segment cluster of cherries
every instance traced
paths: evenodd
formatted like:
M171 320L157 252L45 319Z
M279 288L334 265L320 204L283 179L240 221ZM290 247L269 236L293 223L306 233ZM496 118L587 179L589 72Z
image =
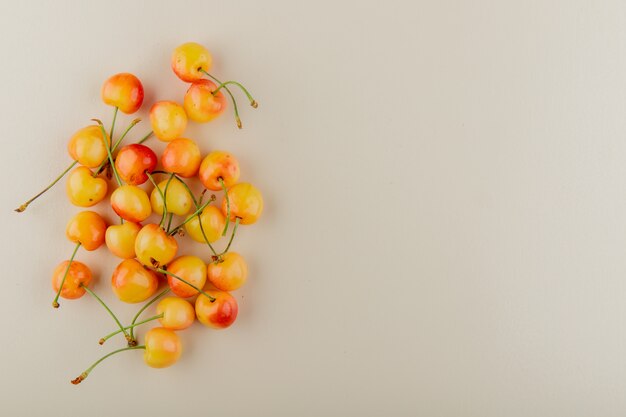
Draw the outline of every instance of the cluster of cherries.
M246 282L248 270L244 257L230 250L238 225L250 225L257 221L263 210L263 200L260 191L249 183L239 182L240 168L236 158L226 151L212 151L203 158L197 144L184 136L188 120L199 122L211 121L224 112L227 104L224 91L232 101L237 127L241 127L236 101L228 86L235 86L245 93L253 108L258 104L240 83L233 81L221 82L209 73L212 62L211 54L198 43L185 43L174 50L171 62L172 69L181 80L190 83L182 105L173 101L159 101L150 110L151 131L136 143L120 146L128 133L140 120L135 118L115 141L115 123L118 113L133 114L141 107L144 97L143 86L137 77L128 73L117 74L106 80L101 91L103 103L114 107L113 121L108 133L100 120L76 132L69 140L68 150L73 162L48 187L15 210L20 213L67 174L66 192L71 203L80 207L92 207L103 201L111 188L110 203L120 222L110 225L98 212L87 210L78 213L67 223L66 236L75 246L70 259L59 264L52 274L52 286L55 294L52 307L59 308L59 298L76 299L87 293L103 306L119 328L102 338L100 344L120 333L126 338L126 346L102 357L71 382L78 385L103 360L122 351L142 349L147 366L158 368L170 366L178 360L183 349L176 332L190 327L196 318L205 326L216 329L228 328L237 318L238 304L230 292L238 289ZM114 313L90 287L93 277L89 266L74 259L80 247L92 252L104 245L121 260L111 276L111 286L114 293L122 302L143 304L129 325L124 326ZM204 244L210 252L206 262L198 256L179 255L177 238L185 236ZM152 149L142 143L153 135L168 144L159 159ZM135 327L157 321L161 325L145 332L144 343L139 346L135 333ZM228 232L230 227L231 233L224 249L220 251L213 245ZM214 205L215 193L205 198L207 191L224 192L221 205ZM204 188L195 196L190 186L196 177ZM155 315L140 320L142 313L156 302ZM159 222L148 222L153 212L160 216ZM142 183L152 187L149 193L142 187ZM168 282L159 293L160 281Z

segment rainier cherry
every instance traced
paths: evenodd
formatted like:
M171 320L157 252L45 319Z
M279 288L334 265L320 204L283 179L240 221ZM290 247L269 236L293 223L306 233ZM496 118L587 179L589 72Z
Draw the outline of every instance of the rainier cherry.
M241 287L246 281L248 273L247 265L243 257L237 253L233 252L229 252L209 264L207 268L208 280L217 288L224 291L232 291Z
M167 204L167 212L182 216L187 214L192 209L193 201L186 187L178 179L172 178L171 180L163 180L158 185L158 190L156 187L152 190L150 198L153 211L158 214L162 214L164 208L162 194L164 194ZM167 186L168 181L169 181L169 186Z
M212 64L212 57L208 50L198 43L188 42L177 47L174 51L171 58L171 65L174 72L180 79L186 82L191 82L199 80L203 77L203 72L208 72Z
M229 327L236 319L238 312L238 305L235 299L228 292L222 291L207 291L205 292L216 299L212 302L209 298L200 295L196 300L195 305L196 315L199 321L206 326L216 329L221 329Z
M107 228L105 236L105 241L108 248L115 256L125 259L130 259L135 257L135 239L141 228L139 224L127 221L122 224L112 225Z
M150 111L150 119L152 128L155 135L160 140L168 142L181 137L184 133L187 125L187 116L183 107L177 103L172 101L161 101L154 104Z
M220 238L225 227L225 216L220 210L220 209L214 206L206 206L203 210L199 217L197 215L190 219L185 225L185 229L188 235L195 241L203 243L205 242L204 236L211 244ZM202 229L200 226L200 219L202 222ZM202 233L204 230L204 235Z
M129 114L135 113L142 106L144 95L144 89L139 79L131 73L119 73L106 80L102 87L101 93L103 102L117 108L124 113Z
M86 292L84 287L88 286L92 279L92 274L90 269L83 263L76 261L64 261L57 266L53 273L52 280L52 287L55 292L59 292L59 288L63 285L59 295L66 299L76 299L82 297Z
M105 179L96 177L95 179L91 170L83 165L71 171L67 179L66 191L71 203L77 206L84 207L90 207L102 201L106 195L108 186Z
M234 221L239 218L240 223L245 225L255 223L263 212L263 200L260 191L252 185L248 183L239 183L230 188L227 193L228 199L224 198L222 205L222 212L227 216L228 208L228 201L230 204L230 220Z
M198 176L203 185L208 189L214 191L222 190L225 187L229 187L233 185L238 181L240 174L239 164L236 158L228 152L220 151L213 151L206 156L202 161L199 168Z
M167 297L158 303L156 310L157 315L160 315L159 322L165 328L172 330L182 330L191 326L195 319L195 310L191 303L179 297Z
M158 162L156 154L147 146L140 144L132 144L122 147L119 151L115 160L115 166L120 177L123 181L130 185L139 185L145 183L148 179L146 172L151 173L155 168Z
M204 262L199 258L195 256L188 256L182 256L176 259L167 266L167 271L183 279L197 288L202 289L206 283L207 273L207 268ZM173 293L183 298L191 297L198 294L198 291L186 283L170 275L167 275L168 283Z
M72 242L81 244L87 251L92 251L100 247L104 242L107 225L103 218L98 213L91 211L83 211L76 214L68 223L66 229L66 236Z
M155 267L164 266L173 260L176 255L178 249L178 245L174 237L169 235L159 226L155 224L148 224L141 229L136 238L135 243L135 250L137 258L141 263L149 267Z
M150 201L146 192L142 189L133 185L124 185L114 190L111 196L111 204L114 211L125 220L138 223L148 218L152 211Z
M176 174L181 177L187 178L194 177L197 173L201 160L201 156L199 148L195 142L189 139L183 138L178 138L168 143L161 157L161 164L166 171Z
M188 116L191 120L202 123L211 121L222 114L226 107L226 99L224 95L221 91L217 91L217 85L211 81L204 79L193 82L184 96L183 106Z
M107 158L107 151L100 128L94 124L81 129L72 136L68 144L68 151L71 157L80 164L89 168L99 167ZM107 142L110 146L110 139L107 135Z
M182 352L182 345L179 338L174 331L163 328L153 328L146 333L145 340L145 347L144 360L147 365L154 368L162 368L170 366L178 360Z
M134 259L124 259L113 272L111 283L113 291L121 301L129 303L136 303L144 301L153 295L158 286L158 280L156 274L152 271L147 269L140 263Z

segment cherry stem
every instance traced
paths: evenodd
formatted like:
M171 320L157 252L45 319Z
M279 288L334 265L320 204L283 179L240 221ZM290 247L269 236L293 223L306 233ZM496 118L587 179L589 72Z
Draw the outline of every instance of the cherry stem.
M169 213L167 227L166 231L167 230L168 232L171 226L172 220L174 213Z
M106 132L103 123L98 119L91 119L98 124L101 130L104 143L107 150L108 158L109 162L114 174L116 181L118 184L118 186L122 186L122 183L119 176L113 160L111 150L108 143L107 144Z
M112 140L114 132L116 120L118 114L119 108L116 106L114 110L114 113L111 127L110 131L109 136L111 139Z
M203 204L191 215L184 221L173 229L169 234L169 235L173 235L194 217L200 213L201 213L203 209L215 200L215 195L211 195L211 196L207 202Z
M56 179L40 192L13 211L20 213L26 210L30 203L31 203L50 189L74 167L79 161L75 161L69 165Z
M164 193L160 188L150 173L146 171L147 172L145 172L149 179L161 197L163 202L163 209L159 226L163 227L164 220L167 213L166 195ZM169 180L165 188L165 192L167 192L167 187L169 184Z
M96 366L109 357L121 352L125 351L142 349L146 349L145 345L138 345L140 346L135 346L122 348L111 352L105 355L99 359L95 362L75 379L70 382L75 385L80 383L87 378L89 374Z
M81 287L100 303L107 311L117 324L119 327L121 332L123 332L128 342L130 343L134 340L130 336L125 330L124 327L116 316L101 298L95 294L92 290L81 283Z
M153 316L149 318L136 323L134 323L129 326L125 326L124 328L125 330L132 329L140 325L163 317L165 313L161 313L161 314ZM122 332L122 330L120 329L115 331L100 339L99 344L102 345L110 338Z
M227 253L232 243L237 229L240 221L240 217L236 217L234 227L230 238L226 248L225 249L219 256L218 254L218 258Z
M227 81L220 84L217 89L212 92L213 95L217 94L218 91L223 88L227 88L226 85L230 84L238 86L246 95L249 100L250 104L253 108L257 108L258 104L248 91L243 85L236 81L230 80L231 81Z
M164 269L160 268L156 268L156 271L171 276L176 279L186 284L194 289L198 292L207 297L212 302L216 301L214 300L216 299L205 292L201 289L182 278Z
M169 286L160 293L154 297L148 302L139 310L133 319L131 325L136 323L136 322L142 313L151 305L170 291L170 287ZM131 326L130 333L131 338L134 338L134 330Z
M54 299L52 303L53 308L58 308L60 304L58 302L63 286L69 272L71 265L76 254L81 244L82 243L78 242L75 247L73 252L71 256L66 269L62 280L58 290Z
M224 192L224 195L227 206L227 213L226 217L225 226L222 233L222 237L226 235L230 220L230 203L228 193L228 191L226 187L222 177L219 177L218 180L220 183Z
M137 124L142 120L138 118L132 121L126 129L125 131L115 143L112 147L112 148L111 152L115 152L129 131ZM95 177L99 174L101 173L104 168L109 162L108 158L103 161L95 172L93 176Z
M233 104L233 108L235 116L236 123L239 129L243 128L242 127L242 123L240 118L239 115L237 103L234 97L234 96L230 90L227 86L224 86L224 88L230 97ZM222 82L215 77L204 70L200 69L201 73L202 72L209 77L222 86Z
M143 143L147 140L153 135L153 131L150 131L149 133L144 136L141 140L136 143L141 144Z

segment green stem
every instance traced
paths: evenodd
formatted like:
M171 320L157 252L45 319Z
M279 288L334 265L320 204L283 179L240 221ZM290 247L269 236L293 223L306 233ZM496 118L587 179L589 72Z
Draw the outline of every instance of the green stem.
M112 123L109 135L112 141L113 137L116 120L118 114L119 108L117 107L115 107L114 112Z
M123 332L126 338L130 343L131 341L129 334L125 331L124 327L116 316L104 302L101 298L94 293L91 289L86 286L81 284L81 287L85 289L88 293L100 303L107 311L117 324L122 332Z
M237 229L239 224L240 219L238 216L235 221L235 224L230 238L226 248L218 257L223 255L228 252L229 249L232 243Z
M242 123L240 118L239 115L237 103L234 97L234 96L230 90L227 86L224 86L224 88L230 97L233 104L234 113L237 126L241 129L242 127ZM205 71L201 69L201 73L202 72L209 77L219 84L220 84L221 86L222 82L212 75Z
M145 345L138 345L140 346L135 346L122 348L111 352L105 355L99 359L95 362L75 379L70 382L75 385L78 384L88 377L89 374L96 366L109 357L121 352L125 351L142 349L146 349Z
M230 80L231 81L227 81L220 84L217 89L212 92L213 95L217 94L218 91L223 88L227 88L226 86L229 84L235 85L239 87L246 95L249 100L250 104L253 108L257 108L258 107L258 103L256 101L244 86L238 82Z
M169 235L173 235L194 217L198 214L202 212L203 209L207 206L213 201L215 200L215 197L212 195L210 199L205 203L202 205L191 215L184 221L173 229L173 230L169 232Z
M156 320L163 317L164 313L161 313L161 314L153 316L149 318L136 323L134 323L129 326L125 326L124 329L126 330L133 329L138 326L154 320ZM123 330L119 329L115 331L100 339L99 344L101 345L105 343L108 339L122 332L122 331Z
M69 165L56 179L40 192L36 195L21 205L21 206L14 210L19 213L25 211L29 205L31 203L50 189L62 178L79 162L75 161Z
M167 227L166 231L169 231L171 226L172 220L174 213L169 213Z
M151 137L153 133L153 131L150 131L149 133L144 136L141 140L136 143L141 144L143 143Z
M156 268L156 271L171 276L176 279L177 279L193 288L194 289L198 292L207 297L212 302L216 301L214 300L216 299L205 292L201 289L182 278L164 269L160 268Z
M153 185L161 197L163 202L163 209L159 226L162 227L167 211L165 196L163 192L160 188L156 182L153 177L153 175L146 171L146 174Z
M71 265L76 254L81 244L82 243L78 242L75 247L73 252L71 256L66 269L60 285L52 304L53 308L58 308L59 306L58 300L62 291L63 286L69 272Z
M154 297L141 308L137 313L133 319L131 324L135 324L140 315L151 305L170 291L170 287L168 286L167 288L160 293ZM130 330L130 334L131 338L134 338L134 332L132 327Z
M122 187L122 183L117 172L112 156L111 150L108 143L107 144L106 131L104 130L104 126L100 120L96 119L91 119L94 121L98 124L101 130L106 149L107 149L108 159L114 174L116 181L120 187L121 185Z
M224 193L224 197L227 205L227 213L226 217L225 226L222 233L222 237L226 235L230 220L230 203L228 193L228 191L223 180L223 178L219 177L218 180L220 183L222 187Z

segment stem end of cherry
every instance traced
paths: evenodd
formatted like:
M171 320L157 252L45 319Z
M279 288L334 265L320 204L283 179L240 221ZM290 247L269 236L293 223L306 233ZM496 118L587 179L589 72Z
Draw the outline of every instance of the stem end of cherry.
M57 301L53 301L52 305L54 307L52 308L58 309L60 305Z
M102 337L99 341L99 344L102 345L104 344L106 340L103 338Z
M242 129L242 123L240 118L238 117L237 116L236 121L237 127L240 129Z
M28 205L29 204L22 204L22 205L14 210L14 211L19 213L23 212L27 209Z
M85 373L83 373L76 378L71 381L71 382L73 385L77 385L81 383L83 380L87 378L87 374Z
M252 100L250 103L253 108L258 108L258 102L256 100Z

